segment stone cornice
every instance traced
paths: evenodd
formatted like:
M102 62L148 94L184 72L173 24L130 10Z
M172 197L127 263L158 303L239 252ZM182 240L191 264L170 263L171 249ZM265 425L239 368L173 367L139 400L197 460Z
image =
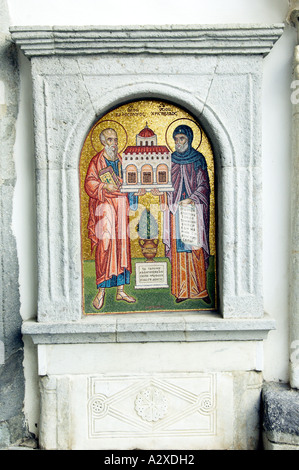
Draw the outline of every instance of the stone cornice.
M35 344L85 343L158 342L227 341L256 341L265 339L270 331L275 329L275 322L267 315L259 319L243 319L235 318L223 319L219 314L213 313L202 313L166 314L138 314L121 316L117 315L102 316L98 319L93 316L87 316L78 322L64 323L41 323L33 321L25 321L22 328L23 335L29 335Z
M174 55L179 54L208 55L256 54L265 55L269 53L274 44L282 36L284 24L265 25L247 24L237 25L210 25L132 26L103 26L69 27L57 26L50 27L42 26L18 26L10 28L12 38L28 57L62 55L121 54L167 54Z

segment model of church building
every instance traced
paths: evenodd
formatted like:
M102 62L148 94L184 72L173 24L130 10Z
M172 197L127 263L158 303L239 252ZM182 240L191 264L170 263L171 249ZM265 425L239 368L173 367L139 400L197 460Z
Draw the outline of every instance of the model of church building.
M131 192L143 188L149 191L154 188L164 191L173 191L171 180L171 154L167 146L157 145L157 135L146 124L145 128L140 131L136 136L136 145L127 147L122 155L122 164L123 182L121 190L124 192Z

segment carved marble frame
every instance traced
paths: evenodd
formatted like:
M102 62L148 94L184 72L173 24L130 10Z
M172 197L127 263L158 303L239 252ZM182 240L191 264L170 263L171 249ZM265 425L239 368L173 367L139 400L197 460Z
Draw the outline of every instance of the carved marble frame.
M31 61L33 85L34 105L38 251L38 302L37 321L24 322L23 333L30 334L35 343L141 341L186 341L238 339L244 340L263 339L274 326L273 321L264 314L262 292L262 229L261 120L260 105L263 59L283 32L283 25L263 26L239 26L103 27L70 28L16 27L11 29L13 39ZM111 108L133 99L155 98L175 103L194 115L204 127L214 147L217 183L218 280L219 310L216 315L203 312L167 313L146 315L102 316L82 317L80 218L78 167L82 144L92 123ZM62 102L59 88L67 91ZM224 89L232 91L226 97Z

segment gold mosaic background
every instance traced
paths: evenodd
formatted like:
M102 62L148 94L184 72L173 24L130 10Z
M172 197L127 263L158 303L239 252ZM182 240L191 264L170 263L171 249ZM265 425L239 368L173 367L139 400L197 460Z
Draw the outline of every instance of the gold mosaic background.
M89 199L84 189L84 182L87 169L91 158L103 148L99 140L99 135L102 130L108 127L113 127L118 133L120 155L128 145L136 145L136 135L147 125L157 136L157 144L167 146L173 153L174 145L172 134L174 129L181 124L189 125L193 129L194 135L193 146L203 154L207 162L211 188L210 209L210 247L211 255L215 255L215 202L214 179L214 162L212 148L206 135L194 118L185 111L175 105L155 100L145 100L141 101L135 101L117 108L103 116L91 129L86 139L82 149L80 163L81 219L82 253L82 260L88 260L93 258L90 247L90 240L88 239L87 226L89 211L88 207ZM160 209L158 196L154 196L150 193L146 193L146 195L139 197L139 206L137 212L130 211L130 228L132 258L138 258L143 257L139 246L136 228L143 209L151 207L151 212L158 222L159 230L159 239L161 240L163 216ZM157 257L165 257L164 246L160 241L158 248Z

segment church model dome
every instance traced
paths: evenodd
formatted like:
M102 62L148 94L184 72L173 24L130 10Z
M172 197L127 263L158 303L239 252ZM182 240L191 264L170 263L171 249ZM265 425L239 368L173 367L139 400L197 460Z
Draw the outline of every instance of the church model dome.
M136 145L139 146L156 146L157 144L157 136L152 129L150 129L146 122L146 124L145 128L140 131L136 136Z
M139 132L141 133L137 134L141 137L150 137L155 136L155 134L148 126L146 122L146 127Z

